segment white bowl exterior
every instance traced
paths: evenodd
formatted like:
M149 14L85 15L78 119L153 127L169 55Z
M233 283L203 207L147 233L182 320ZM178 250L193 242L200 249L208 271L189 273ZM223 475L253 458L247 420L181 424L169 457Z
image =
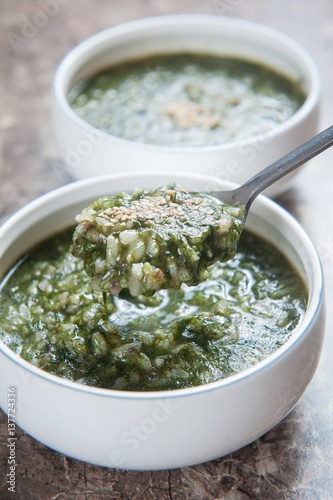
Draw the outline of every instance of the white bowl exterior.
M137 170L137 165L145 165L146 169L185 171L209 174L239 183L243 182L263 168L317 133L319 110L320 83L317 69L308 54L294 41L282 34L264 26L240 19L200 15L177 15L145 19L124 24L99 33L77 46L61 63L55 75L53 89L53 116L54 132L66 169L77 179L116 172L119 164L122 171ZM247 58L270 66L287 75L302 82L308 94L307 100L291 119L271 132L244 142L208 147L162 147L132 142L99 131L82 120L71 108L66 99L67 92L75 83L110 65L138 57L161 53L181 52L190 51ZM281 180L266 190L266 194L272 196L284 191L292 176Z
M271 356L248 371L221 381L199 387L169 392L141 393L104 390L81 385L53 376L29 364L0 342L0 405L6 412L8 387L17 387L17 424L29 434L49 447L74 458L101 466L140 470L166 469L192 465L220 457L244 446L264 434L288 414L301 397L312 378L318 363L324 336L324 307L322 273L317 254L310 240L296 221L282 209L261 195L254 203L248 219L248 227L276 244L294 263L305 277L310 291L309 307L303 325L295 331L294 337ZM135 179L130 173L74 183L37 199L8 220L0 229L0 277L34 243L71 224L77 211L98 196L141 186L148 188L163 184L173 180L192 190L223 186L220 180L201 175L150 172L137 175Z

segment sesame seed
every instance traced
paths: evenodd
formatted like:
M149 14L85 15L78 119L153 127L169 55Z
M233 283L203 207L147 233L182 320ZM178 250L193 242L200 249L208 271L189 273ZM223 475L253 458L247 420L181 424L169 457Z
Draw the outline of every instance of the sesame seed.
M183 221L185 215L191 216L190 212L198 210L206 216L211 215L214 213L209 204L204 198L198 196L194 197L184 189L160 189L159 193L163 192L163 196L153 196L145 195L140 198L133 200L127 204L127 200L123 201L124 205L120 205L108 208L98 214L97 215L100 225L106 225L124 223L132 227L135 220L147 221L164 219L168 217L181 217ZM180 200L172 201L172 196L178 192L184 194Z

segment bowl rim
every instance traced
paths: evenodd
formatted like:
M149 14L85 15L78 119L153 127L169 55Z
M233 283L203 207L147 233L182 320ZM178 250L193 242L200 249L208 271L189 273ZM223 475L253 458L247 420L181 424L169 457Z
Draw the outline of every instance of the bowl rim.
M302 237L302 243L307 252L307 257L312 264L313 288L302 323L298 324L289 339L273 353L246 370L226 378L198 386L164 391L128 391L102 388L81 384L58 376L45 371L32 364L13 351L0 339L0 352L10 359L19 367L45 380L68 389L94 395L119 399L138 400L164 399L191 396L206 392L219 390L255 376L259 373L266 370L273 364L292 351L312 327L320 313L324 303L324 279L322 265L316 249L312 241L299 222L285 209L272 200L261 194L257 198L263 209L272 211ZM31 227L38 225L45 216L42 209L58 200L70 200L72 194L76 192L83 193L94 185L102 185L113 180L130 178L134 176L151 176L160 177L166 173L147 170L143 170L139 172L128 171L79 180L55 189L36 198L18 210L0 225L0 241L6 241L6 234L11 234L18 224L25 218L29 219L35 213L40 214ZM212 176L201 174L193 174L184 171L178 173L190 179L194 177L203 181L216 181L222 185L236 186L234 183L227 182ZM72 204L77 203L77 198L73 197ZM70 207L70 201L65 206ZM7 248L4 243L6 249L10 248L11 243ZM11 271L7 270L5 275ZM50 216L49 211L46 216Z
M129 21L106 29L93 35L79 43L62 59L55 72L52 83L53 106L58 106L64 115L76 125L87 133L96 134L104 141L117 144L127 148L155 152L184 154L193 153L202 153L224 151L270 140L281 135L294 127L313 111L319 103L321 90L321 82L318 68L309 53L297 41L285 34L271 27L246 19L234 17L227 17L210 14L171 14L169 15L155 16ZM208 28L211 24L239 28L248 33L259 33L263 36L278 41L295 53L302 62L309 78L309 88L305 100L299 109L290 117L286 121L270 130L246 139L219 145L203 146L162 146L128 140L105 132L93 126L77 115L68 102L65 84L69 72L72 77L84 65L84 59L72 74L70 69L75 66L74 62L83 58L88 51L99 46L116 37L158 27L193 25L197 23ZM270 66L274 69L274 65Z

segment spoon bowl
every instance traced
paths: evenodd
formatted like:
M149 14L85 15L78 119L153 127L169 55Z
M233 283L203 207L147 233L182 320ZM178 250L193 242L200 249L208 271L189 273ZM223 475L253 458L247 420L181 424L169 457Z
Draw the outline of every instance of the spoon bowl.
M333 144L333 125L272 164L234 191L214 192L215 198L203 193L189 193L180 186L172 185L149 191L140 189L131 194L120 193L116 196L106 197L96 200L75 217L78 223L74 233L72 251L74 256L82 259L87 273L91 278L94 288L106 294L117 295L123 290L128 290L132 296L151 295L158 290L169 288L177 289L184 284L191 286L206 280L208 276L208 267L215 262L229 260L234 257L250 206L258 194L269 186ZM222 205L216 198L223 200Z

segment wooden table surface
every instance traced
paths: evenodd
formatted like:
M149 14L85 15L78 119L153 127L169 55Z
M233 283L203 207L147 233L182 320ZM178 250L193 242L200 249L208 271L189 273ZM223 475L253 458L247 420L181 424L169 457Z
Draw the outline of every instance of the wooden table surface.
M318 157L302 170L294 187L277 200L295 215L311 236L321 257L326 278L328 308L326 341L320 364L313 380L301 401L289 416L267 434L252 444L221 459L200 465L171 471L141 472L120 471L93 466L70 459L47 448L18 429L16 493L9 492L6 476L8 471L7 418L1 411L0 452L0 498L39 499L175 499L216 499L241 500L249 498L274 500L278 499L321 500L333 498L333 306L333 236L332 232L333 200L333 148ZM333 2L329 0L251 0L182 0L131 0L127 1L107 0L24 0L0 0L1 45L0 66L0 222L31 200L43 193L73 180L68 173L57 168L61 160L54 142L50 122L50 86L55 69L65 54L78 43L96 32L128 20L171 13L207 13L245 18L271 26L291 36L303 45L317 62L323 83L320 128L324 129L333 122Z

